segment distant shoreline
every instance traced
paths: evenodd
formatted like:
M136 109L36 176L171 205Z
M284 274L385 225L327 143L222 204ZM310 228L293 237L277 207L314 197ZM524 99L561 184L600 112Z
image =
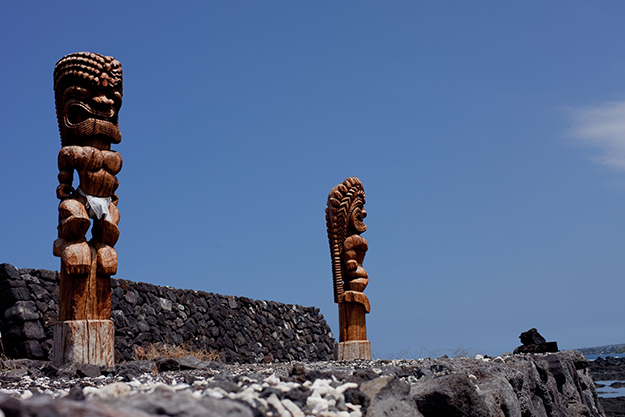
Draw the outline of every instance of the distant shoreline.
M625 353L625 344L612 344L614 345L609 345L594 347L575 349L581 352L585 355L600 355L617 354L621 354Z

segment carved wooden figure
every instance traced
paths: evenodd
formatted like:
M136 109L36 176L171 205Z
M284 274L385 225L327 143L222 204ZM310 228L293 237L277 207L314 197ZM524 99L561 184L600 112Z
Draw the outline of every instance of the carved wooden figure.
M368 246L367 241L359 235L368 229L362 220L367 216L364 209L365 197L363 186L358 178L350 177L330 191L328 198L326 212L326 221L332 261L332 268L334 292L334 301L339 304L339 342L335 347L335 360L371 359L370 343L367 339L365 314L370 313L370 305L367 297L363 292L369 282L367 273L362 265Z
M118 113L122 104L122 65L112 57L94 53L80 52L65 56L57 62L54 71L55 102L62 147L58 155L59 179L56 196L60 199L59 210L58 239L54 242L53 254L61 258L61 275L59 305L59 321L55 327L54 340L54 362L57 366L70 361L100 365L114 364L114 328L111 319L111 276L117 272L117 254L114 248L119 236L118 226L120 215L117 208L118 198L115 192L119 184L116 175L121 171L122 161L120 154L110 149L111 145L122 142L118 122ZM73 187L74 171L80 181L77 187ZM93 221L91 239L87 241L86 234Z

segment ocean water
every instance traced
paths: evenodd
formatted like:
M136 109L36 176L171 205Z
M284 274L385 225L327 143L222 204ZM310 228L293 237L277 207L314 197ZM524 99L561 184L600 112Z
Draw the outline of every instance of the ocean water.
M609 356L611 357L618 358L624 358L625 356L625 354L621 353L617 353L615 354L598 354L588 355L584 355L588 361L589 360L594 360L598 358L599 357L605 358Z
M606 385L602 387L598 386L596 387L598 396L600 397L607 398L620 397L625 396L625 387L619 388L611 387L610 385L616 382L624 382L622 381L595 381L595 385Z

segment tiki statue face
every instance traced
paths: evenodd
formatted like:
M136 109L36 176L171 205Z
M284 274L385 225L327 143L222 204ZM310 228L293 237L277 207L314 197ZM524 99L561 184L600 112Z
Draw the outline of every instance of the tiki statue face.
M359 235L368 229L363 221L367 214L364 209L365 195L362 184L358 178L350 177L329 192L326 211L326 222L331 254L333 269L334 297L337 304L343 292L343 281L353 281L352 276L344 276L344 257L346 240L352 236ZM363 258L366 250L366 241L363 237L359 239L364 245L364 251L361 250ZM355 243L352 237L350 245Z
M367 226L363 223L363 219L368 215L364 208L364 192L358 194L354 203L353 208L350 214L349 219L349 230L354 234L361 234L367 230Z
M93 53L81 52L65 56L56 64L54 73L56 110L60 133L63 146L88 144L95 141L105 144L118 143L122 140L118 124L118 113L122 103L122 73L121 64L113 58Z

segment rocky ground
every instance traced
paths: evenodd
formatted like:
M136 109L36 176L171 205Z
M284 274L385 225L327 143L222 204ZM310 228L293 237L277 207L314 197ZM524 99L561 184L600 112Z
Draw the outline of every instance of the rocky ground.
M598 358L595 360L589 362L589 370L594 380L599 381L625 381L625 358L616 358L607 356L606 358Z
M595 381L625 381L625 359L621 358L608 357L606 358L600 358L589 362L589 372ZM605 411L607 417L620 417L625 416L625 397L618 397L614 398L600 398L600 401ZM609 385L612 387L618 388L623 386L621 383L617 382Z
M618 397L614 398L600 398L600 401L603 407L607 417L618 417L625 416L625 397Z
M235 365L201 361L193 357L130 362L109 367L70 364L58 369L45 361L17 360L2 362L0 376L0 410L7 416L146 416L155 415L178 416L278 416L283 417L328 416L499 416L518 417L541 416L604 416L594 386L587 371L588 363L579 352L570 351L544 355L507 355L495 358L427 359L413 360L254 364Z

